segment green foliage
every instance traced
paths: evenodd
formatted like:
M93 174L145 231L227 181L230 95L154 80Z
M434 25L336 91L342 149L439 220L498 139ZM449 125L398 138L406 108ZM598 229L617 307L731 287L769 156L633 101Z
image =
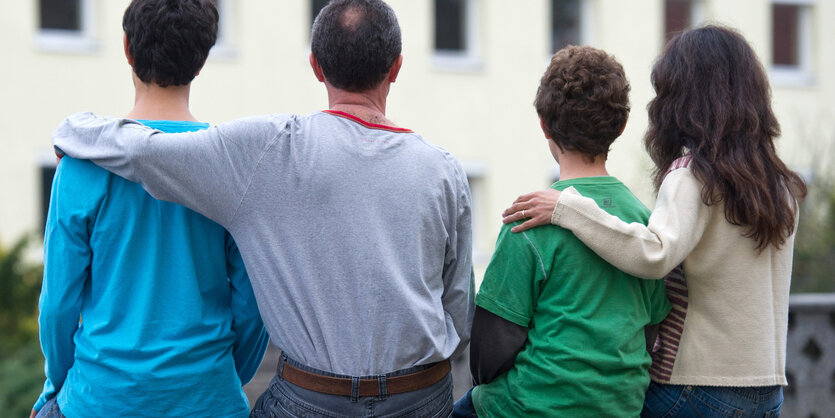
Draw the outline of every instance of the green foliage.
M38 340L37 315L37 304L43 272L43 266L29 264L24 261L24 251L30 239L25 236L8 249L0 245L0 416L28 416L43 384L43 359Z
M795 244L792 283L792 293L821 292L835 292L835 280L832 275L835 270L835 188L830 182L819 181L809 185L809 194L801 206L801 212Z
M33 340L18 349L14 355L0 360L0 416L15 417L24 417L28 416L43 387L44 381L43 369L44 361L38 340Z
M7 250L0 245L0 332L4 336L0 341L0 355L4 355L18 349L30 341L37 339L37 303L43 272L43 266L26 264L23 259L24 251L29 242L29 237L24 237Z

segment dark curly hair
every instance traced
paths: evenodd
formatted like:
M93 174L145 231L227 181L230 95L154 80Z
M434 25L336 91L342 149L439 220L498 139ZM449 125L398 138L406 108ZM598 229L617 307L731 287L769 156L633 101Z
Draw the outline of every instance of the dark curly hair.
M393 10L381 0L331 0L320 12L313 24L311 38L311 51L321 67L326 80L336 88L354 92L369 90L382 82L401 52L401 36L399 24Z
M591 47L570 45L560 50L552 57L551 62L541 80L534 103L535 108L544 122L546 130L556 144L562 149L580 152L593 162L597 156L607 157L610 145L622 132L627 120L630 109L629 98L630 86L620 63L612 56L603 51Z
M693 156L691 166L695 176L703 184L701 199L707 205L722 203L727 222L747 228L746 236L756 241L759 251L770 245L781 246L794 230L798 200L806 195L806 186L800 176L789 170L776 154L773 140L781 134L779 124L771 108L771 92L764 69L751 48L742 35L731 29L717 26L707 26L683 32L669 42L655 64L651 78L657 96L648 105L649 127L645 137L645 146L655 164L654 183L657 191L673 161L688 153Z
M204 64L211 48L216 43L218 22L218 13L212 0L133 0L125 11L123 19L123 29L127 38L130 54L133 59L133 68L139 79L146 83L153 83L162 87L186 85L190 83Z

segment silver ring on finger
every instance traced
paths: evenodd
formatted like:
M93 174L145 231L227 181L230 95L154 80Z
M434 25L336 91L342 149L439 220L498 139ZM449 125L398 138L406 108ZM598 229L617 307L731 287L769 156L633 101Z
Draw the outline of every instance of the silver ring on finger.
M524 208L521 212L523 220L525 218L526 218L525 212Z

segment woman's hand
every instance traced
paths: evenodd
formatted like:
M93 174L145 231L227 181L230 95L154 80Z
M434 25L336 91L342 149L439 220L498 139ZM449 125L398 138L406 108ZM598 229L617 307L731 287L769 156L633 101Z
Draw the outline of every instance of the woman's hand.
M525 222L512 228L511 231L515 233L527 230L536 226L550 224L552 215L555 208L561 192L553 189L548 189L523 195L517 198L515 202L507 209L502 213L504 224L526 219Z

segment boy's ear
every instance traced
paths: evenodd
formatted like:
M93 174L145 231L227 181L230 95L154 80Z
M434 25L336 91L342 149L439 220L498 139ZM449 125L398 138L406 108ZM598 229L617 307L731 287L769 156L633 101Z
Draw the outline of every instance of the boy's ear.
M539 115L540 126L546 138L550 140L551 138L552 140L551 136L546 127L545 122L541 115Z
M134 64L134 60L130 53L130 45L126 34L123 37L123 43L124 53L128 63L132 68Z

